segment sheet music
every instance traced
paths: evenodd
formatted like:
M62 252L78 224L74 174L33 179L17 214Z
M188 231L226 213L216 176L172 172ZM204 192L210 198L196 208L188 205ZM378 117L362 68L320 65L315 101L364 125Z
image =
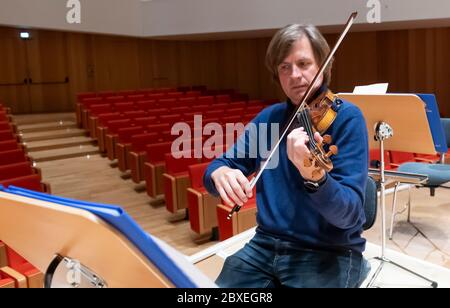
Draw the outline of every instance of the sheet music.
M362 86L356 86L354 89L353 94L386 94L388 89L388 83L377 83L379 84L374 84Z

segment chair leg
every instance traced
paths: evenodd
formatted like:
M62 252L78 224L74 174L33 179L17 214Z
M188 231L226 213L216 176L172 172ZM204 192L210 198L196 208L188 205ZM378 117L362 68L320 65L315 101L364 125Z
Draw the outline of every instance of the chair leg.
M435 187L430 187L430 196L434 197L435 195Z
M412 188L411 184L408 189L409 193L408 191L408 204L407 202L408 209L407 222L410 223L411 205L411 196L412 190L411 186Z
M392 206L392 212L390 228L389 235L389 239L392 240L393 230L394 223L396 214L396 203L398 188L400 184L398 181L395 185L394 190Z

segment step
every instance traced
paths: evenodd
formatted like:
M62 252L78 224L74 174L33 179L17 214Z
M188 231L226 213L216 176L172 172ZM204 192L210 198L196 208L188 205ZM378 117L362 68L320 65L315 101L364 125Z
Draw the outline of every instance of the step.
M18 126L23 125L32 124L36 124L48 122L71 121L76 121L76 117L74 112L70 112L72 113L60 113L40 114L36 114L14 115L13 113L13 119L14 121Z
M30 124L20 125L17 130L21 133L37 132L44 131L48 131L65 129L70 128L77 128L75 121L67 120L59 120L61 121L43 122L45 123L34 124Z
M90 145L80 145L80 146L61 148L63 149L57 149L41 151L30 153L31 158L36 162L41 162L59 160L69 158L98 154L100 149L96 146Z
M52 131L38 132L34 132L21 134L22 140L25 143L36 141L37 141L66 138L72 137L83 136L87 136L87 132L85 130L74 128L67 128L67 129Z
M26 143L27 149L29 153L40 151L69 147L73 147L81 145L96 145L96 141L91 138L83 136L79 136L77 137L73 137L57 139L54 139L39 141L30 142Z

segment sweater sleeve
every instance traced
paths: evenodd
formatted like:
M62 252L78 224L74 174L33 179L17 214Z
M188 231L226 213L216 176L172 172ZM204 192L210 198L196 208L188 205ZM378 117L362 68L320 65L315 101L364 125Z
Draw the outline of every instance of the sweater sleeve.
M331 224L342 229L349 229L364 223L365 219L363 206L368 172L368 143L367 130L364 118L360 110L357 107L353 106L344 110L340 124L335 128L334 144L338 146L339 151L338 155L332 157L333 169L328 175L326 182L315 192L310 194L314 205L325 219Z
M260 121L261 114L260 114L247 125L244 131L235 144L231 147L221 156L210 163L204 175L203 180L204 185L208 192L218 197L219 194L211 177L211 174L220 167L226 166L233 169L239 169L247 177L256 171L256 166L257 148L258 124Z

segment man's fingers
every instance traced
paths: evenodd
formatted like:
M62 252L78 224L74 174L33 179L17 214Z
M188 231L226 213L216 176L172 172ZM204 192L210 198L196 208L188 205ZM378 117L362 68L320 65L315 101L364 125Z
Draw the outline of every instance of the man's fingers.
M241 206L243 205L243 203L239 197L237 196L230 185L227 180L223 179L225 180L222 183L222 185L228 197L233 201L234 201L234 204L237 204Z
M219 187L216 187L223 201L227 204L232 207L236 204L232 202L227 195L227 194L224 189L220 184Z
M234 192L240 200L244 203L248 201L248 199L245 192L241 185L238 181L236 177L230 177L229 179L229 183Z
M323 142L323 138L320 134L319 132L316 132L314 135L315 140L319 143L322 143Z
M240 172L239 172L236 178L239 183L244 190L247 198L251 198L252 196L252 189L251 189L249 180Z

